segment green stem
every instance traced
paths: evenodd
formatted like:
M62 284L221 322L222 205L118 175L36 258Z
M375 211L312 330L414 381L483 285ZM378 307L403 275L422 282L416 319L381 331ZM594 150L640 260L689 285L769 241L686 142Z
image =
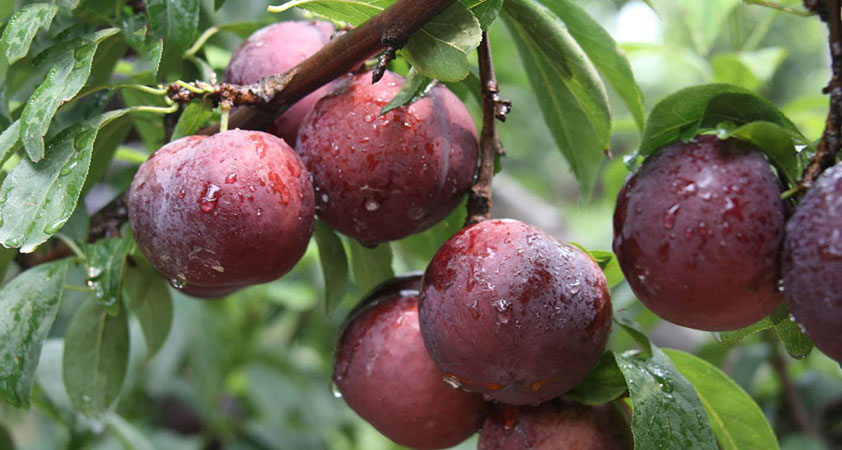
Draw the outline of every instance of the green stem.
M74 255L81 259L83 261L87 261L87 256L77 244L69 237L62 233L57 233L56 236L59 239L72 251Z
M179 80L174 83L182 87L187 90L197 94L202 94L209 93L204 90L196 87L190 84L180 80Z
M185 51L184 56L185 58L189 58L193 56L202 48L209 38L221 30L219 27L214 26L214 27L209 28L199 36L199 37L195 42L189 49Z
M743 3L750 5L756 5L770 8L778 10L787 13L799 16L806 17L814 15L813 12L797 9L785 6L772 1L762 0L743 0Z
M232 106L224 102L220 104L221 113L220 128L220 132L224 132L228 130L229 118L229 114Z
M178 107L177 103L172 105L167 107L143 106L137 106L129 108L132 112L146 112L158 114L169 114L178 111Z
M80 292L89 293L94 291L90 288L84 286L80 286L71 284L65 284L64 286L64 290L68 290L78 292Z

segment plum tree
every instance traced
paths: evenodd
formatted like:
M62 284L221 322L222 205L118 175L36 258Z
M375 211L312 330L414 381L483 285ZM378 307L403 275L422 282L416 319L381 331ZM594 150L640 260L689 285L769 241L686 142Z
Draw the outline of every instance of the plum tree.
M629 425L617 407L612 404L593 406L587 406L567 400L559 399L536 406L504 406L493 411L484 422L480 435L478 450L550 450L565 449L588 450L629 450L633 448L633 439Z
M628 178L618 197L614 218L614 251L630 285L637 297L656 314L679 325L705 330L730 330L750 325L772 312L783 301L776 282L779 278L779 257L784 234L785 206L780 197L781 188L767 160L751 145L734 139L722 140L714 136L700 136L694 140L665 147L647 159L637 172Z
M387 71L382 80L372 86L370 73L359 74L336 82L333 90L318 102L302 123L296 147L305 164L312 173L316 192L316 211L320 218L337 230L368 245L399 239L426 229L444 218L457 206L473 180L478 158L476 129L468 110L457 97L443 86L433 87L427 96L414 103L380 115L380 111L400 90L404 78Z
M609 293L602 270L591 257L578 248L560 243L534 227L515 220L492 220L469 226L455 235L440 248L427 268L419 302L421 330L430 354L448 379L468 390L483 393L501 402L512 404L530 404L555 398L572 388L596 363L603 353L610 329L612 313Z
M302 256L312 235L314 215L313 189L305 168L293 150L282 140L264 132L233 130L207 137L191 136L171 142L154 153L140 168L134 178L128 196L129 221L139 248L155 268L186 293L200 297L219 297L244 286L274 280L289 271Z
M330 39L334 29L332 24L319 21L291 21L272 24L253 33L233 54L223 76L224 81L239 84L247 84L254 83L267 76L283 73L313 54L326 44ZM319 98L327 92L330 86L324 86L300 100L281 115L268 127L267 131L283 139L291 146L295 144L298 130L302 120Z
M349 406L387 437L402 445L419 449L435 449L451 447L465 440L477 430L482 422L484 406L482 396L449 387L443 380L440 372L427 353L419 329L417 299L421 276L416 275L392 280L376 289L350 314L337 345L335 368L333 380Z
M842 341L839 334L839 325L842 321L842 279L838 276L842 268L842 166L837 165L824 172L811 189L801 200L794 214L787 224L783 262L784 293L790 310L795 318L804 328L808 336L820 350L838 362L842 362Z

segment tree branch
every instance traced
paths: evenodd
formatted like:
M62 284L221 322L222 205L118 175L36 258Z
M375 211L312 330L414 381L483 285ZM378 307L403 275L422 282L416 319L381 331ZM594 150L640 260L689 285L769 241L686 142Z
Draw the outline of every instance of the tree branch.
M496 77L494 71L489 41L487 32L483 32L481 44L478 49L479 68L482 93L483 123L479 144L480 150L480 165L478 178L472 187L468 196L466 226L489 219L492 205L492 193L491 188L494 175L494 162L496 157L504 154L496 128L496 120L505 121L511 106L510 101L500 98Z
M823 171L834 164L836 156L842 146L842 72L842 21L840 21L840 0L804 0L805 7L819 14L822 19L828 23L829 32L829 43L832 60L832 77L828 86L824 89L824 93L830 93L830 104L824 134L797 188L802 191L809 189Z
M457 0L400 0L365 23L333 39L319 51L285 73L265 78L252 85L242 86L225 83L214 85L200 82L191 84L177 83L169 85L169 95L174 100L182 103L208 95L216 102L227 101L237 104L260 105L256 107L242 107L232 112L229 118L229 128L263 129L292 104L331 81L353 70L362 63L389 47L399 48L422 26ZM94 240L106 236L112 236L119 227L128 220L123 193L108 205L92 216L89 239ZM68 256L70 252L64 244L57 240L50 240L48 251L31 254L18 254L15 259L22 269ZM200 134L213 134L219 130L218 125L201 130Z
M381 61L388 63L394 52L409 40L411 36L427 22L452 4L455 0L400 0L363 24L333 39L320 50L285 73L264 78L252 85L240 86L223 83L217 85L197 84L195 91L181 85L181 89L171 87L171 99L181 102L211 94L211 99L218 102L228 97L236 104L257 105L250 108L240 108L231 114L229 122L231 128L262 129L269 125L276 117L296 102L322 86L353 70L361 63L386 50L386 55ZM212 134L218 132L218 125L199 131L203 134Z

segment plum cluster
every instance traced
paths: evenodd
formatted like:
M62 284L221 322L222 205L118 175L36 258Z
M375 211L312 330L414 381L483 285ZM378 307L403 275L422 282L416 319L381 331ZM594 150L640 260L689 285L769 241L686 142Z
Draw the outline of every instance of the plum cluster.
M440 248L423 274L391 280L367 296L349 316L337 344L333 382L350 407L390 439L408 447L426 449L452 447L482 429L480 448L588 449L631 448L626 420L610 407L588 407L560 399L602 358L612 323L610 293L603 272L587 252L558 241L533 226L515 220L488 220L462 229ZM419 100L381 115L381 110L401 89L403 78L389 71L374 85L366 72L344 76L290 108L265 131L230 130L211 136L190 136L173 141L155 152L137 172L128 196L130 223L140 250L171 284L190 296L217 298L247 286L270 281L285 275L303 255L311 237L315 217L369 247L423 231L452 213L472 185L478 163L477 130L465 105L443 85L434 86ZM286 22L258 30L234 54L224 76L228 82L247 83L287 70L328 42L333 27L317 22Z

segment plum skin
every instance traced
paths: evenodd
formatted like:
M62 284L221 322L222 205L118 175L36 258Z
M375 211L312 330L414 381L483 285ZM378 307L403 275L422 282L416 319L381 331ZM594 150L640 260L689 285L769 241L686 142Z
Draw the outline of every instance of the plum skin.
M574 386L599 360L603 353L610 330L612 313L609 292L603 272L589 255L575 247L560 243L536 228L515 220L489 220L467 227L455 235L440 248L425 271L419 303L421 330L429 352L446 377L470 391L483 393L500 402L510 404L532 404L558 397Z
M613 249L634 293L654 313L667 320L686 327L712 331L732 330L747 326L770 314L782 301L783 297L778 288L781 249L784 235L785 205L781 198L781 188L766 159L750 144L732 139L723 141L714 136L701 136L690 142L673 144L656 152L628 179L619 194L615 211Z
M566 449L589 450L630 450L634 448L631 430L628 423L616 406L609 404L594 406L588 406L565 400L556 400L536 406L504 407L490 414L484 423L480 435L478 450L551 450Z
M381 109L397 94L403 83L403 77L387 71L381 81L371 85L371 73L363 73L336 81L333 89L318 101L301 125L296 148L313 177L316 194L316 208L318 216L335 229L368 245L399 239L424 230L446 217L459 203L472 184L477 165L478 151L476 128L467 109L457 97L443 86L435 86L424 98L380 116Z
M419 331L417 301L420 274L390 281L371 294L351 313L338 342L333 380L348 405L383 434L398 444L417 449L440 449L456 445L474 434L482 422L484 415L484 403L480 395L468 393L446 385L438 369L428 355Z
M836 165L826 170L799 202L794 214L787 223L783 262L784 293L790 310L797 322L803 326L806 333L813 343L825 354L838 362L842 362L842 340L839 333L839 326L842 322L842 279L839 275L842 271L842 195L842 166Z
M223 76L224 81L237 84L252 84L265 77L283 73L292 68L322 48L330 39L334 29L331 23L316 21L290 21L272 24L253 33L233 54ZM291 146L295 145L298 130L302 120L321 96L328 92L329 86L323 86L300 100L289 108L268 127L267 131L283 139Z
M207 137L189 136L171 142L154 153L139 169L133 180L128 197L129 220L139 248L156 269L187 294L199 297L219 297L245 286L273 280L288 272L303 255L313 231L314 211L313 189L306 170L294 151L279 138L257 131L233 130Z

